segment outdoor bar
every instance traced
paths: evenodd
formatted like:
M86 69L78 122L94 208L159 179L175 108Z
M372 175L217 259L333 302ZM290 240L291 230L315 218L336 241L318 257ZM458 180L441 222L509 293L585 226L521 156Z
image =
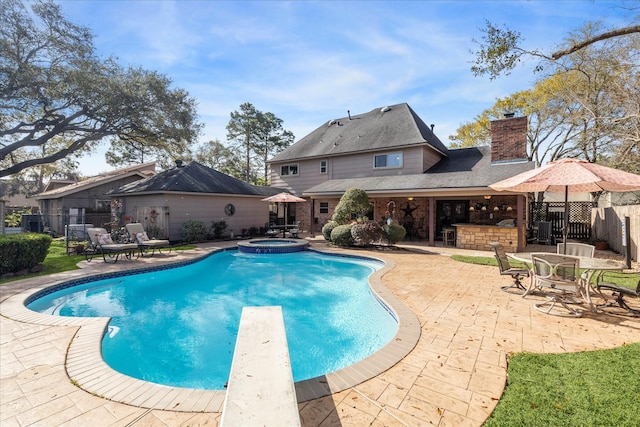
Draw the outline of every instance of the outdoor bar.
M478 199L472 199L470 202L468 222L451 224L455 229L455 246L464 249L487 250L489 243L497 241L502 242L506 250L515 252L524 249L526 242L525 204L523 196L494 196L488 195Z

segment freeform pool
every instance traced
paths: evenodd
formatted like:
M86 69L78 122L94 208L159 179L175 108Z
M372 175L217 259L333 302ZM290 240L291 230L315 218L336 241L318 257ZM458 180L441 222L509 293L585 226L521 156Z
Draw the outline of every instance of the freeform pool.
M136 378L167 385L206 389L222 389L228 377L241 309L246 305L282 305L294 379L298 381L319 376L348 366L370 355L386 344L397 331L397 322L388 309L369 290L367 277L382 265L377 261L322 255L311 251L273 256L224 251L187 266L96 281L53 293L30 303L28 307L37 311L69 316L99 316L112 318L103 340L103 357L114 369Z

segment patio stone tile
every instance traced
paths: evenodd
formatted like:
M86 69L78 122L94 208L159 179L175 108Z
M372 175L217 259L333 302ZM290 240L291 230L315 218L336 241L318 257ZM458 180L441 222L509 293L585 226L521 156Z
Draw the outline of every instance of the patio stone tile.
M73 403L67 396L61 396L48 401L40 405L32 407L29 409L20 413L16 417L22 425L35 425L39 424L43 425L47 424L48 419L58 413L67 409L75 407Z
M410 389L409 387L405 387L399 386L395 384L388 384L384 391L382 393L377 399L379 403L385 407L389 406L394 408L398 408L399 406L406 397Z
M110 412L106 410L102 405L87 411L83 411L78 415L59 425L66 427L80 427L90 425L98 422L102 425L107 426L117 421Z
M315 400L299 404L301 422L303 426L319 426L333 411L335 414L336 405L331 396L326 396Z
M28 400L24 396L10 400L5 400L4 395L0 395L2 396L2 400L0 400L0 420L3 426L4 427L4 421L10 418L14 418L20 414L31 409L32 407Z
M377 413L372 415L364 411L361 407L357 407L349 403L341 403L336 406L335 412L336 416L328 416L323 422L319 424L319 427L338 426L347 427L351 426L356 427L365 426L370 424L375 420Z
M469 399L458 399L452 396L438 392L431 388L427 388L416 385L410 389L409 396L420 400L426 402L439 408L447 408L446 411L452 411L459 414L466 414L468 409L469 403Z
M445 409L419 399L409 394L400 406L397 411L390 410L390 413L399 418L412 425L438 425Z
M355 387L358 391L362 393L368 397L375 400L379 398L389 385L388 382L379 377L375 377L360 384Z

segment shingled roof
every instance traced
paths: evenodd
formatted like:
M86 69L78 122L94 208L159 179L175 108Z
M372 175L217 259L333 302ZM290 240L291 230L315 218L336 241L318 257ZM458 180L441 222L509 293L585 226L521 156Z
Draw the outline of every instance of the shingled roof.
M115 196L131 194L142 194L174 192L216 194L250 195L264 197L276 194L283 189L252 185L220 172L196 162L192 161L178 167L161 172L151 177L125 185L109 194Z
M353 115L329 121L294 144L273 157L270 162L288 161L361 152L392 149L401 147L420 146L427 145L442 155L447 156L448 150L432 131L406 103L381 108L377 108L367 113L359 115Z
M143 179L155 175L155 161L147 163L134 165L112 171L107 172L76 182L70 182L69 184L58 187L51 186L55 188L39 193L35 198L36 200L61 198L82 191L132 176L138 176Z
M491 151L489 146L482 146L447 151L449 155L424 173L416 174L330 180L305 190L303 196L335 195L344 193L349 188L359 188L371 193L413 191L436 192L474 189L473 188L483 189L496 182L534 168L534 163L530 161L491 163Z

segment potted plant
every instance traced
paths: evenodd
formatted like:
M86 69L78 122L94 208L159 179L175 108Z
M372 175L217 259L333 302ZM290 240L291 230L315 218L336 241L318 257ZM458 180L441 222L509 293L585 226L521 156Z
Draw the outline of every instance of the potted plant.
M609 246L608 241L607 241L603 239L594 239L594 245L597 250L608 250L609 248Z

